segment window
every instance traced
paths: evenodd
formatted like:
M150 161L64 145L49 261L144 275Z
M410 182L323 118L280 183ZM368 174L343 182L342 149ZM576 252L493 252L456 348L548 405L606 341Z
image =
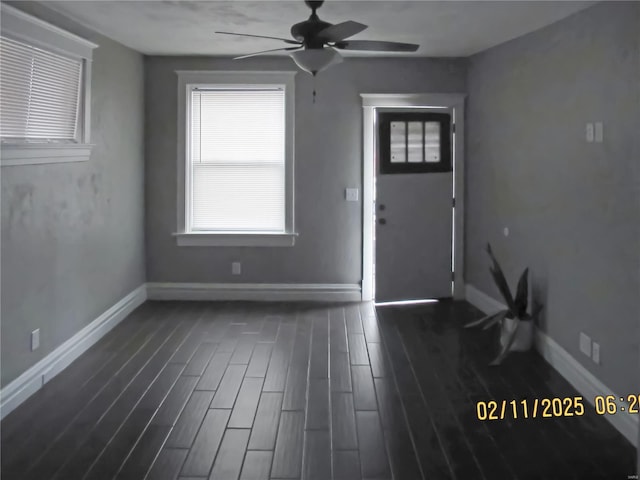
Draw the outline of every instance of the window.
M380 161L380 170L381 174L411 173L448 172L452 170L451 153L451 117L448 113L418 112L386 112L379 114Z
M54 142L75 141L78 128L78 101L81 84L82 62L39 49L0 35L0 64L3 77L0 87L0 102L2 106L0 117L0 137L5 141L47 141Z
M90 71L92 52L96 45L6 5L2 4L2 32L0 36L0 69L2 76L0 84L0 136L3 166L87 160L90 154L89 135L89 107Z
M221 245L238 246L292 246L295 238L293 226L293 80L295 72L179 72L179 110L184 122L179 122L179 199L178 244L186 246Z

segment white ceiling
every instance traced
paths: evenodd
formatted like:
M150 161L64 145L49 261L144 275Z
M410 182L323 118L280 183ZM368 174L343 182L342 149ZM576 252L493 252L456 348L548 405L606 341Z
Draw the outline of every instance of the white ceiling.
M278 41L216 35L214 31L219 30L290 38L290 26L307 18L311 12L301 0L268 1L234 1L46 1L48 6L131 48L148 55L215 55L224 56L244 54L286 45ZM403 55L420 56L467 56L535 30L559 20L594 3L590 1L397 1L352 1L328 0L318 12L320 18L331 23L353 20L369 25L368 29L351 39L399 41L421 44L417 53Z

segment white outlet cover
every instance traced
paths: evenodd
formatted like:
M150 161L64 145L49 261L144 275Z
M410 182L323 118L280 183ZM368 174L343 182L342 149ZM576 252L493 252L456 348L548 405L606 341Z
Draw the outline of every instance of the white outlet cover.
M580 332L580 351L584 354L590 357L591 357L591 338L584 333Z
M236 275L240 275L241 273L241 263L239 262L232 262L232 274Z

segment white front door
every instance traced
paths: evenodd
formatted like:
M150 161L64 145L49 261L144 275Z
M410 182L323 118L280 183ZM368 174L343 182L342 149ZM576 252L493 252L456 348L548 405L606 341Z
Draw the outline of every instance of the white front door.
M376 108L375 189L374 217L375 253L375 302L443 298L452 296L453 189L454 141L453 111L449 108L408 109Z

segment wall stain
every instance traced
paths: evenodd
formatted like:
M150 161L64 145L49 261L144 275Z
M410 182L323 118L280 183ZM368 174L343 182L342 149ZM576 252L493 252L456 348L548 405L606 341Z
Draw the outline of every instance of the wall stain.
M33 185L22 184L24 185L16 185L10 193L8 214L9 220L8 222L10 235L13 227L19 225L25 226L29 216L33 210L33 199L34 189Z
M94 195L98 195L100 189L101 181L101 177L99 174L93 173L91 175L91 184Z

